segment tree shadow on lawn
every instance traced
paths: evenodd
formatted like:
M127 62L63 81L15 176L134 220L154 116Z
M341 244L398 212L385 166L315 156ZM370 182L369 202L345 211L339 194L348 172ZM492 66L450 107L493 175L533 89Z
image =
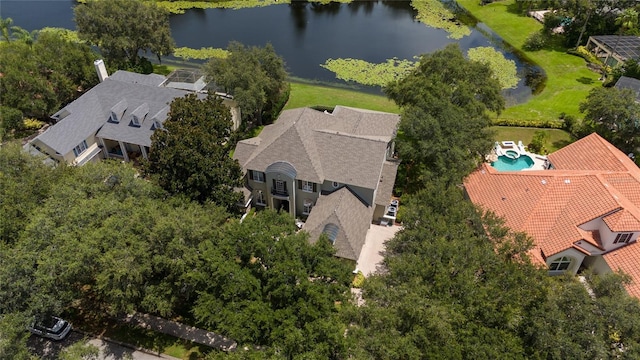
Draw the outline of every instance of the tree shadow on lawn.
M577 82L587 85L593 84L595 81L593 79L586 77L581 77L576 79Z
M521 1L516 1L506 6L506 8L507 12L523 17L527 15L525 14L526 8L523 6Z
M572 143L572 141L571 140L561 139L563 140L559 140L552 142L552 144L555 149L559 149L564 147Z

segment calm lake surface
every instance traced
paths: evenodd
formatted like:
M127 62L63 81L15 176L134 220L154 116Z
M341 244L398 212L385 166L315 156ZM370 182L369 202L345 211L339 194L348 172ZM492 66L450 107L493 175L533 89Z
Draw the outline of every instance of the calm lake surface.
M278 54L284 58L289 72L292 76L332 84L346 84L335 78L335 74L319 66L330 58L354 58L378 63L390 58L411 59L416 55L433 52L451 43L458 43L463 51L480 46L491 46L502 52L506 58L516 61L521 80L516 89L505 90L504 94L511 104L525 101L533 91L524 83L525 73L530 72L533 68L502 47L501 42L492 32L481 24L474 24L471 34L458 40L448 38L445 31L431 28L414 20L415 14L408 1L358 1L350 4L333 3L326 5L307 3L275 5L266 7L234 10L228 9L192 9L181 15L172 15L170 19L172 34L178 47L200 48L205 47L225 48L230 41L238 41L246 45L262 46L270 42ZM16 25L31 31L48 26L75 29L73 18L74 0L0 0L0 17L11 17ZM373 89L361 87L369 92Z

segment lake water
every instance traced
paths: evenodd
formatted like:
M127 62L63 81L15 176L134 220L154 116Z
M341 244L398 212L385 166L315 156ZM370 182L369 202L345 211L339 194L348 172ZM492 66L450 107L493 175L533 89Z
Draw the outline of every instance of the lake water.
M390 58L411 59L416 55L433 52L455 41L464 50L481 46L491 46L497 48L509 59L516 61L521 80L516 89L505 90L504 94L511 104L525 101L533 91L524 83L525 74L533 68L503 48L499 39L481 24L474 24L471 34L458 40L448 38L445 31L429 27L414 20L415 14L408 1L359 1L349 4L332 3L328 5L305 3L276 5L266 7L234 10L228 9L192 9L181 15L172 15L170 19L172 34L178 47L200 48L205 47L225 48L230 41L238 41L246 45L262 46L270 42L278 54L284 58L291 76L318 81L322 83L345 84L340 80L335 79L335 74L319 66L330 58L355 58L377 63ZM15 25L31 30L49 26L75 29L72 7L77 3L72 0L47 0L29 1L0 0L0 16L13 18Z

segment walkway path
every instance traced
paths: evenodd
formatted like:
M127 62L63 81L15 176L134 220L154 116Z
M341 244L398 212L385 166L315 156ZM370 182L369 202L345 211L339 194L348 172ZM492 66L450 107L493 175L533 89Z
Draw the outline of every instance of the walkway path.
M158 317L151 315L140 313L135 313L126 317L123 321L132 325L141 327L159 332L183 339L214 348L220 349L224 351L232 351L236 349L237 343L233 340L217 334L208 331Z

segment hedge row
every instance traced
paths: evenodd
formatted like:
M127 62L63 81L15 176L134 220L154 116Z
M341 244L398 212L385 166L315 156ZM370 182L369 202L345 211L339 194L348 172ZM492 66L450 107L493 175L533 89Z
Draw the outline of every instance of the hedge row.
M496 126L509 126L524 127L545 128L562 129L564 126L564 121L557 119L558 120L538 119L519 119L499 118L492 121L492 124Z

